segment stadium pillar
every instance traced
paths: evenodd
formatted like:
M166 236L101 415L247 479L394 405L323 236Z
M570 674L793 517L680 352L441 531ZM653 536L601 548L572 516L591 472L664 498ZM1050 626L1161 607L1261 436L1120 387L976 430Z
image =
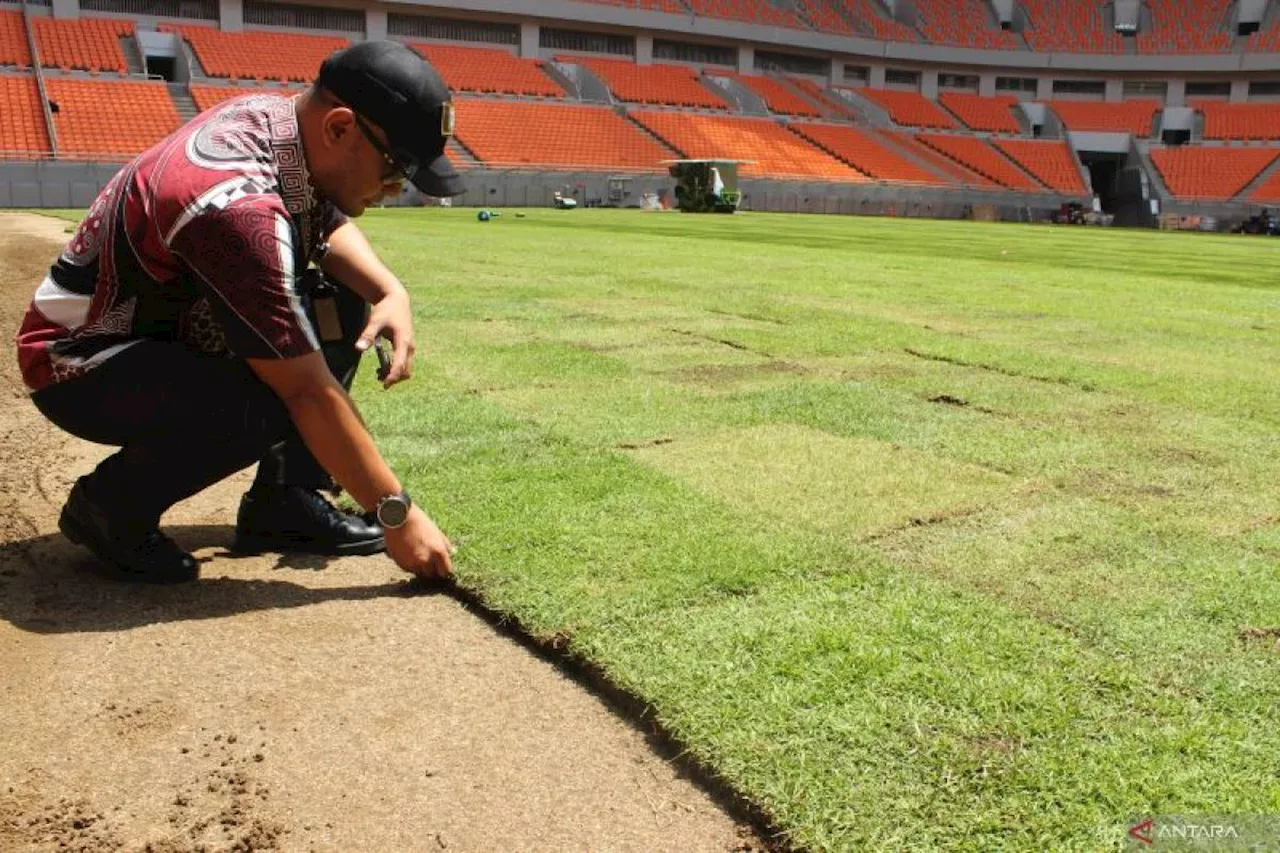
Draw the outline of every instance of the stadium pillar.
M872 64L869 69L867 85L871 88L879 89L883 89L885 85L885 66Z
M738 66L737 70L739 74L754 74L754 50L751 46L745 45L741 45L738 49Z
M386 40L388 32L387 11L370 7L366 11L366 20L365 27L367 40Z
M843 82L843 60L836 58L832 58L830 62L829 73L829 82L833 85L837 85Z
M533 59L539 57L540 43L540 28L538 24L526 22L522 22L520 26L520 54L521 58Z
M79 0L52 0L51 10L52 16L56 19L76 19L80 17Z
M1052 99L1053 91L1053 79L1048 77L1042 77L1037 79L1036 101L1047 101Z
M1185 80L1179 79L1175 80L1170 80L1168 84L1166 98L1166 105L1176 107L1185 106Z
M243 0L219 0L219 19L222 31L243 31Z
M938 73L935 71L923 71L920 78L921 94L926 98L932 100L936 100L938 93Z
M994 97L996 94L996 74L979 74L978 92L979 96L986 97Z
M644 35L637 35L635 43L635 60L637 65L647 65L652 63L653 45L653 40L652 36Z
M1249 84L1248 80L1233 80L1231 84L1229 100L1234 103L1244 102L1248 100Z
M1123 100L1123 81L1119 79L1109 79L1105 81L1104 90L1104 100L1107 102L1119 102Z

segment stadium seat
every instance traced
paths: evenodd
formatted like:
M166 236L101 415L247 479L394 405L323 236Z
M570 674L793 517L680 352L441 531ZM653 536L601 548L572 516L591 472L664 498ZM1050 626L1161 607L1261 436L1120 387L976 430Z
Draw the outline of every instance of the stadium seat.
M699 15L737 21L752 24L800 29L810 29L791 9L780 5L775 5L767 0L686 0L695 15Z
M933 43L983 49L1013 50L1021 47L1013 33L1001 30L992 17L989 4L981 0L929 0L916 6L919 17L917 25L926 40Z
M1280 103L1233 103L1209 101L1196 101L1188 103L1204 115L1204 139L1259 140L1271 140L1280 139Z
M656 171L664 169L660 161L676 156L628 120L607 107L534 102L457 98L455 102L457 113L456 138L484 164L497 167L537 166L590 170L609 170Z
M1051 189L1067 194L1082 195L1088 192L1075 156L1066 143L1061 141L1039 140L993 139L991 144Z
M981 139L970 136L918 134L919 141L1003 186L1015 190L1030 192L1041 192L1044 188L1021 171Z
M1249 198L1249 201L1256 203L1266 203L1273 204L1280 203L1280 170L1270 176L1266 181L1261 184Z
M250 94L271 93L290 95L295 94L297 90L292 90L279 88L257 87L252 88L228 86L196 85L189 85L189 91L199 110L203 112L224 101Z
M1154 114L1160 107L1159 102L1147 99L1119 102L1104 102L1052 100L1048 105L1061 119L1068 130L1081 131L1126 132L1142 138L1148 138L1152 135Z
M235 80L309 83L316 77L320 64L332 53L351 44L346 38L277 32L227 32L203 26L160 24L160 31L179 33L191 46L207 76Z
M1013 107L1017 104L1017 99L1012 96L983 97L972 94L956 92L942 92L939 96L940 103L956 116L971 129L999 133L1021 133L1021 129L1012 112Z
M601 80L619 100L633 102L674 106L728 109L728 103L710 90L699 81L696 71L684 66L656 64L641 66L630 61L568 55L555 57L557 61L582 65Z
M22 13L13 11L0 11L0 66L14 66L18 68L30 68L32 64Z
M131 80L113 82L52 77L46 80L46 89L50 99L59 105L54 117L60 154L105 159L130 157L148 148L180 126L180 118L166 87L162 82ZM110 110L101 109L104 102L113 105Z
M928 171L888 148L879 140L860 129L851 126L795 122L789 125L789 129L821 147L868 176L882 181L914 184L947 185L951 182Z
M86 18L74 19L32 18L32 23L39 59L43 66L66 70L107 71L123 75L128 73L127 63L119 42L120 38L133 35L134 24L128 20Z
M558 98L562 98L565 92L541 70L542 60L522 59L503 49L470 47L438 44L412 43L408 45L425 58L435 67L451 90Z
M1137 48L1140 53L1181 54L1225 53L1232 49L1233 37L1229 31L1231 0L1146 0L1150 11L1152 30L1137 33Z
M36 158L50 156L52 152L36 80L29 75L0 75L0 160L13 156Z
M957 128L956 122L932 102L916 92L861 88L852 91L884 108L895 123L908 126L947 129Z
M848 19L836 9L837 4L828 2L824 0L796 0L798 9L809 23L818 31L824 33L843 35L854 35L858 33Z
M835 4L843 7L851 18L861 25L867 35L880 40L906 42L920 42L920 36L914 29L890 18L886 17L883 6L873 0L830 0Z
M809 144L774 121L766 119L683 113L674 111L634 111L630 115L686 158L720 158L753 161L741 168L744 176L851 182L866 182L866 176L827 153Z
M583 0L587 2L620 7L637 8L644 10L665 12L684 15L688 15L688 8L679 0Z
M987 190L996 190L1003 189L999 184L945 156L920 142L910 132L889 130L877 131L864 128L864 132L873 138L886 140L931 166L957 184Z
M1270 25L1261 29L1250 36L1247 43L1248 52L1265 53L1280 53L1280 16L1272 16Z
M1235 197L1280 155L1280 148L1187 146L1174 148L1152 148L1151 157L1169 191L1179 199L1224 201Z
M1113 29L1108 27L1102 8L1112 5L1110 0L1020 0L1029 19L1022 35L1032 50L1047 52L1095 53L1119 54L1125 51L1124 39Z
M771 77L741 75L729 72L716 71L714 76L722 76L734 80L760 97L770 111L777 114L820 117L821 113L815 106L797 95L784 84Z

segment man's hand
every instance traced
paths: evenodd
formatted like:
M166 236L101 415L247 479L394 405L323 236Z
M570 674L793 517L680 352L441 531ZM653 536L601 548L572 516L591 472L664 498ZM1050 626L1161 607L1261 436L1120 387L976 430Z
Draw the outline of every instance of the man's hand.
M368 323L356 342L357 350L364 352L372 346L376 337L381 336L390 341L393 349L389 371L381 378L383 387L387 388L410 377L415 348L409 296L405 290L400 289L385 296L372 306Z
M400 568L410 573L426 578L450 578L453 574L451 556L454 550L449 540L417 505L411 507L405 524L398 528L385 530L385 540L388 553Z

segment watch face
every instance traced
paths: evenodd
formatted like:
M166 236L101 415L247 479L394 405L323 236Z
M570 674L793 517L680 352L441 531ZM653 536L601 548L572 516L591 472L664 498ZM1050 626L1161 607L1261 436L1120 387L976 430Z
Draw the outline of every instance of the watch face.
M400 497L396 496L384 500L378 507L377 516L380 524L384 527L395 528L403 525L407 519L409 508L408 503Z

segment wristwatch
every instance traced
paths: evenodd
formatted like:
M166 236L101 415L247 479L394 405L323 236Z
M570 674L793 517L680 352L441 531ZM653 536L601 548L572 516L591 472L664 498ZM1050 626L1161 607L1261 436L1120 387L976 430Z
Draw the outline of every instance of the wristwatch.
M384 529L395 529L405 525L412 502L407 490L399 493L382 497L376 505L375 514L377 521Z

